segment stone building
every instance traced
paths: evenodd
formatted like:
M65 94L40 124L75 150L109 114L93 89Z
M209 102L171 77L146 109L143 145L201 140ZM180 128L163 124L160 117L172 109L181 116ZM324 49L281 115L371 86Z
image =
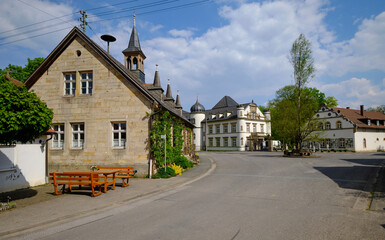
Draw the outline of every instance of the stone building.
M32 90L54 111L53 128L56 133L49 146L49 159L48 166L50 172L55 171L83 169L88 169L93 165L132 165L138 170L138 174L143 176L149 174L151 160L149 135L151 127L152 116L161 112L168 111L183 122L185 136L192 131L186 131L194 126L183 116L179 96L175 102L172 96L170 86L166 86L168 90L165 96L160 83L158 70L156 71L153 84L145 84L144 64L145 56L141 49L135 23L134 24L127 49L123 50L124 65L118 61L77 28L73 28L25 83L28 89ZM193 142L185 142L185 149L189 149Z
M378 112L364 111L364 105L361 105L359 110L347 108L343 108L322 106L315 115L315 118L319 121L317 134L321 140L310 143L307 143L309 148L313 148L327 150L347 150L359 152L372 151L385 151L385 115Z
M271 133L270 111L267 111L263 114L254 102L243 104L239 104L229 96L224 96L211 110L205 110L204 106L197 101L191 108L188 116L191 122L195 125L194 132L194 142L196 150L234 150L239 151L268 149L271 144L269 137Z

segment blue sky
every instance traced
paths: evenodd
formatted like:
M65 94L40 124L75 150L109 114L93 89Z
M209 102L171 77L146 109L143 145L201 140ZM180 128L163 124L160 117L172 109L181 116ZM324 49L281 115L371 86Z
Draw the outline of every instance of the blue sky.
M90 27L86 29L87 35L100 45L106 45L100 39L100 35L108 33L115 36L118 40L110 45L110 53L119 60L123 61L122 50L126 48L133 23L133 7L136 11L136 23L143 51L147 57L145 64L146 81L152 83L156 64L158 63L162 86L165 90L169 78L174 97L179 89L183 108L188 111L198 96L201 103L209 110L224 96L229 95L239 103L255 102L262 106L275 97L275 91L284 86L293 83L292 68L288 60L291 45L301 32L311 41L317 70L315 78L310 81L309 86L318 88L328 96L337 97L340 107L358 108L362 103L367 107L385 104L385 0L271 0L267 1L217 0L204 1L196 0L119 0L109 1L87 0L80 1L70 0L57 1L29 0L1 0L0 8L0 68L5 68L8 64L25 65L28 58L46 57L73 27L79 25L79 10L86 10ZM39 23L28 27L24 26Z

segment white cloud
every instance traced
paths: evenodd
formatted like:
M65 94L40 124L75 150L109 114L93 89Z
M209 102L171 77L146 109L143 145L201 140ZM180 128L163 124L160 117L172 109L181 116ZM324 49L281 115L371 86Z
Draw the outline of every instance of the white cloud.
M177 37L188 38L193 35L193 31L189 30L179 30L173 29L168 32L174 37Z
M142 42L142 47L148 57L146 61L148 71L147 74L153 74L155 64L159 64L160 71L164 70L161 75L163 87L168 77L175 80L171 84L176 88L181 88L182 101L193 103L197 93L208 96L211 100L206 103L206 108L210 108L226 94L233 96L238 102L245 102L253 100L266 102L266 98L272 98L277 89L292 82L291 74L292 70L287 58L292 43L301 32L305 33L314 44L316 49L320 46L317 41L328 44L334 40L333 34L327 31L322 21L326 12L320 9L325 1L310 0L312 1L268 1L261 3L255 2L243 4L236 8L225 6L219 10L219 15L228 21L228 24L217 28L211 28L201 36L191 37L188 29L184 31L169 30L173 37L152 39Z
M364 104L369 107L378 105L385 102L385 88L379 85L375 85L371 80L364 78L351 78L351 79L340 82L339 83L325 84L319 87L320 90L328 93L333 96L336 96L339 101L339 106L346 107L359 108L360 105ZM342 97L341 101L338 96Z
M336 76L341 76L349 72L363 72L373 70L378 70L385 71L385 11L380 14L370 19L363 19L358 31L353 38L347 41L334 43L331 45L323 60L326 66L325 69L328 69L328 74Z
M38 0L32 0L26 1L26 4L19 1L9 0L0 1L0 21L1 43L14 42L12 45L20 46L35 49L40 49L40 52L45 55L48 54L51 49L47 48L47 45L53 47L60 42L73 26L77 25L78 23L72 19L73 8L65 3L56 3ZM61 29L65 29L64 30L49 34L36 38L30 38L34 36L47 33L52 31L56 31ZM26 28L20 28L33 23L40 23ZM24 38L28 38L22 41L16 41ZM18 29L13 31L8 30ZM11 35L18 35L12 37ZM43 48L40 46L46 46Z

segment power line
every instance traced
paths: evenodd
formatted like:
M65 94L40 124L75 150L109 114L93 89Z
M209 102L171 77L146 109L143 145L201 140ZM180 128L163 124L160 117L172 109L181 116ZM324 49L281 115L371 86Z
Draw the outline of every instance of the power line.
M20 39L11 41L10 42L0 43L0 47L1 46L5 45L10 44L24 40L33 38L49 34L56 32L57 32L67 29L72 28L72 26L70 27L68 27L52 31L45 33L32 36L25 38Z
M140 9L152 7L167 4L169 4L173 2L179 1L181 0L161 0L156 2L143 4L130 7L117 10L112 10L99 13L95 13L93 17L108 15L122 12L126 12L127 10L131 10L136 9L134 10Z
M178 5L164 8L147 11L148 12L137 13L137 15L143 15L166 11L174 9L179 9L193 6L210 2L212 0L199 0L201 1L196 1ZM169 4L173 2L180 1L178 0L162 0L156 2L143 4L135 6L136 7L125 8L125 10L130 9L143 9L161 5ZM46 35L52 33L61 31L73 27L73 25L70 27L62 28L60 29L24 38L6 42L0 44L0 46L11 44L17 42L28 39ZM63 22L58 24L53 24L49 25L44 28L29 30L28 31L1 38L0 39L1 40L8 38L26 34L27 33L39 31L52 27L64 24ZM93 23L112 20L122 18L130 17L133 15L124 15L126 16L121 16L108 19L104 19L95 21L90 21L89 23ZM137 0L128 1L119 3L113 5L125 4L125 3L137 1ZM38 23L28 25L28 26L37 25ZM91 8L94 9L102 8L103 7ZM112 11L101 12L104 13L108 13ZM96 34L90 26L89 26L92 31ZM87 23L86 23L84 18L83 24ZM65 15L61 17L68 16L69 15ZM46 22L51 20L46 20ZM10 32L10 30L5 32ZM25 28L21 27L19 28ZM78 13L80 12L75 12Z
M136 13L136 15L144 15L152 13L160 12L169 10L174 9L182 8L200 4L209 2L212 0L202 0L200 1L194 2L180 5L176 6L169 7L161 9L154 10L140 13ZM89 23L94 23L98 22L114 20L116 19L123 18L132 17L132 15L123 15L125 16L121 16L107 19L98 20L94 21L90 21Z
M60 19L64 17L71 16L75 14L79 13L79 11L77 11L70 14L68 14L52 18L38 22L34 23L8 30L1 32L0 33L1 34L14 31L21 29L26 28L54 20ZM104 8L110 6L115 6L130 3L138 1L139 0L129 0L131 1L127 1L114 4L109 4L99 7L97 7L84 10L86 11L90 11L92 10ZM42 10L36 8L22 1L18 0L20 2L30 6L40 11L42 11ZM50 14L43 11L43 12L50 15L51 16Z

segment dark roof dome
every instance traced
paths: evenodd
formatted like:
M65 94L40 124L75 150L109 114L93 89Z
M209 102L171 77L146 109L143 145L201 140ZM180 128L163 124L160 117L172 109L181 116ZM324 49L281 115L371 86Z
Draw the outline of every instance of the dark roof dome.
M205 109L203 105L198 102L198 98L196 102L190 109L191 114L192 113L199 112L205 112Z

